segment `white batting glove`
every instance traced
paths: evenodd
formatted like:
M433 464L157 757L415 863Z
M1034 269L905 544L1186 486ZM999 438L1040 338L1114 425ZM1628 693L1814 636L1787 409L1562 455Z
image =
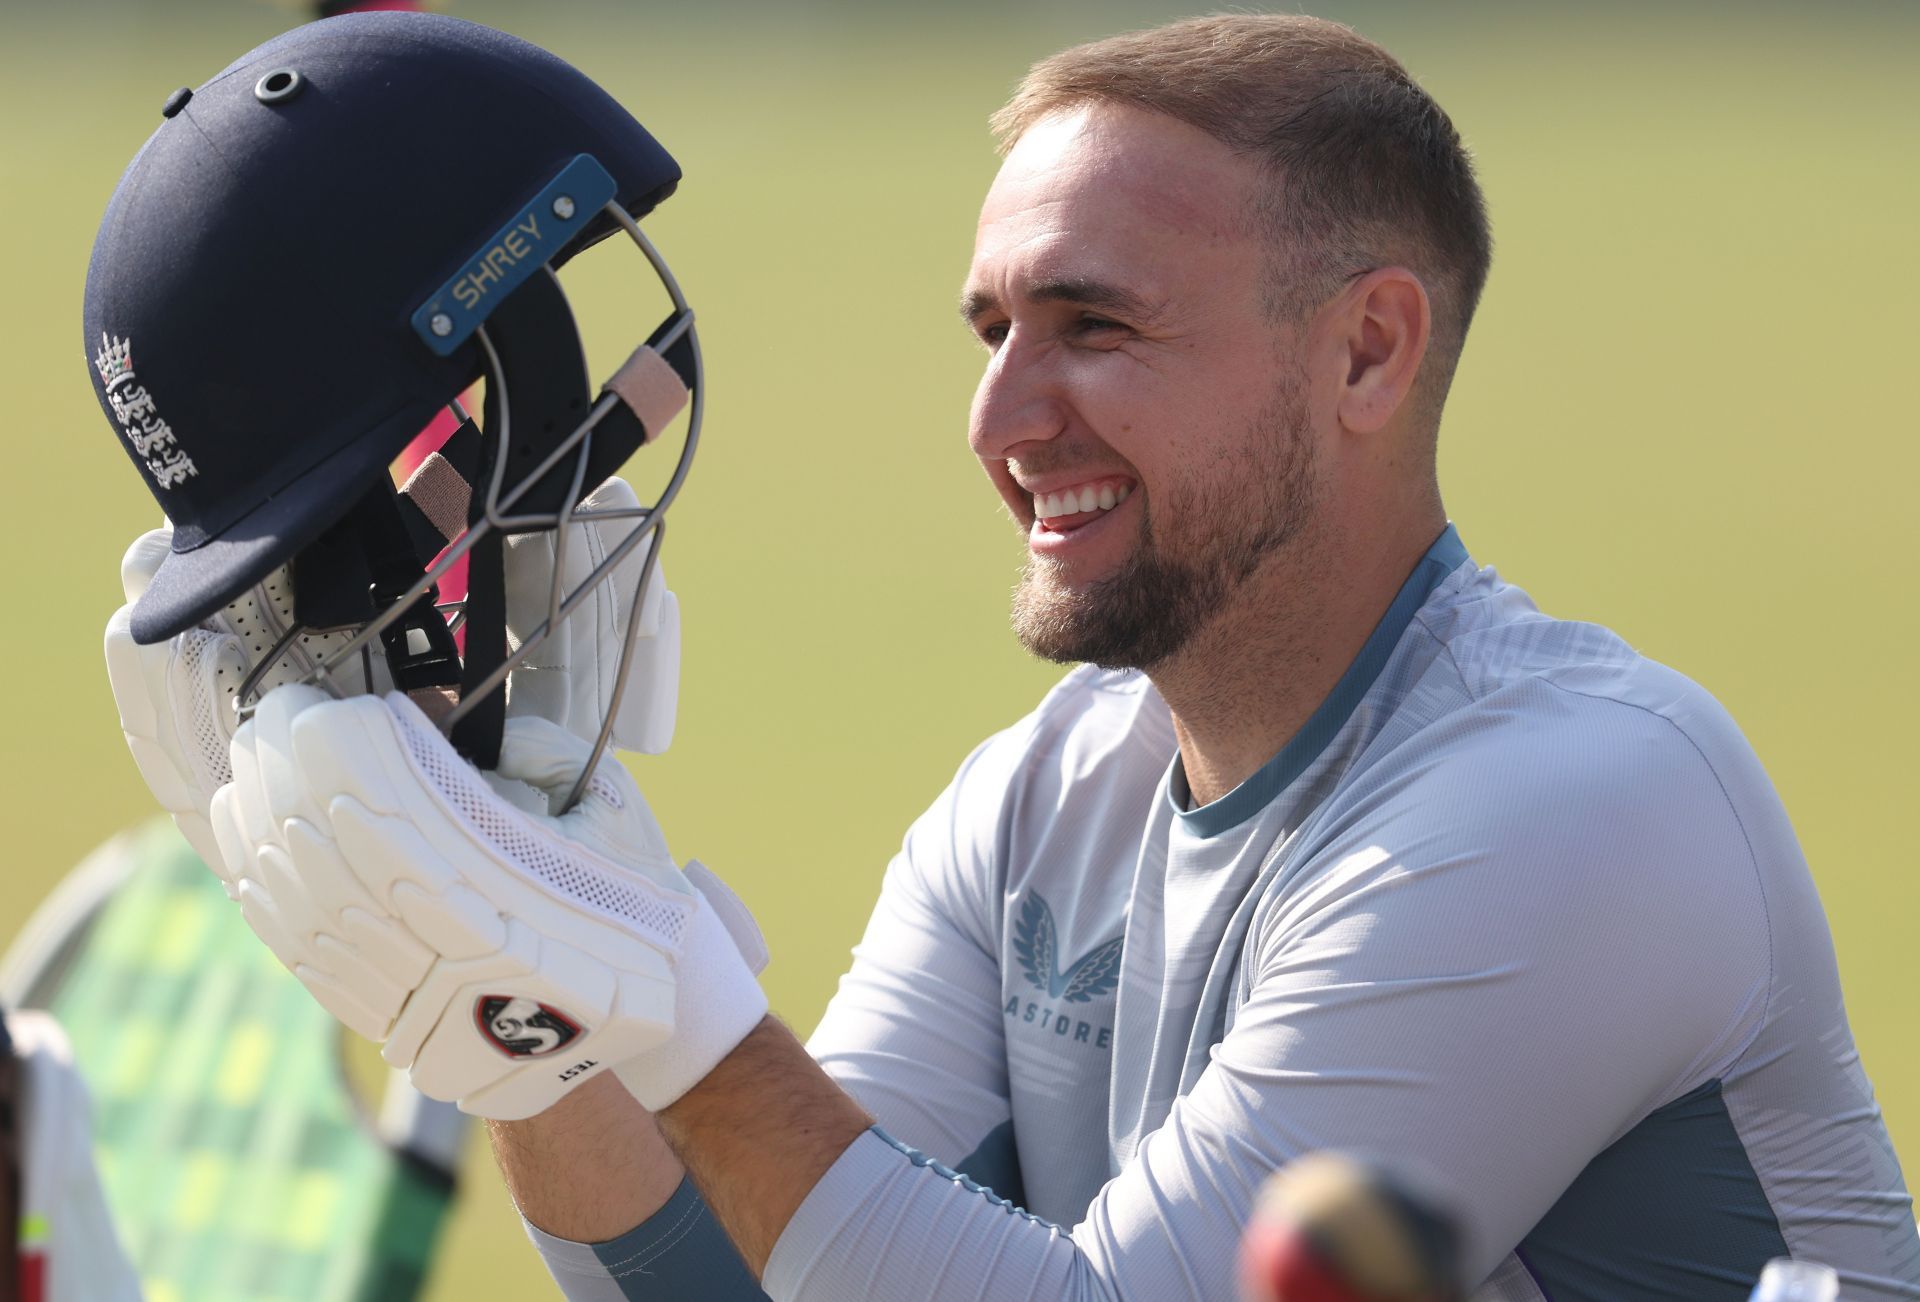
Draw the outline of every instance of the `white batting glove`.
M293 598L287 570L282 568L211 619L164 643L142 646L134 643L129 626L131 606L145 591L171 547L172 531L164 528L138 537L122 559L121 576L126 603L109 618L104 639L108 674L127 742L143 779L202 859L219 874L222 866L207 817L213 793L230 780L229 746L239 722L233 703L248 672L293 623ZM346 643L349 633L332 633L305 638L264 678L263 689L294 681L310 673L320 659ZM384 691L392 686L380 647L372 648L373 679L363 690Z
M554 720L588 741L596 738L613 695L627 624L649 547L644 541L621 560L609 582L598 585L508 677L508 715L533 715ZM667 751L674 733L680 666L679 602L659 571L648 584L633 655L614 719L612 748L656 755ZM515 649L549 615L556 533L543 531L508 537L505 556L507 628ZM565 593L577 589L637 525L632 517L579 523L568 530L563 580ZM640 502L631 487L618 477L610 479L581 502L582 511L639 510Z
M499 798L408 700L399 695L331 700L314 689L294 685L271 692L232 743L233 781L213 799L212 825L248 923L326 1008L359 1033L384 1042L383 1057L408 1071L417 1089L479 1115L511 1120L541 1112L583 1079L612 1068L643 1105L664 1108L705 1076L765 1015L768 1006L744 950L765 953L739 901L698 864L681 874L633 780L616 760L602 760L576 809L559 819L528 814ZM508 720L498 771L560 799L580 773L591 747L547 720L524 717Z
M293 623L293 588L284 567L206 623L163 643L140 647L129 631L130 607L150 583L171 545L171 530L160 529L137 538L121 563L126 604L108 622L104 641L108 671L126 739L143 779L205 862L222 872L207 813L214 792L230 778L228 748L239 723L234 702L245 675ZM642 545L616 570L616 588L601 588L563 623L554 642L537 649L533 662L509 677L509 712L546 714L586 739L596 736L615 673L644 549ZM672 737L679 674L678 602L657 574L650 588L614 734L614 748L662 753ZM509 623L523 633L545 618L553 551L550 534L517 538L508 552ZM262 690L300 681L351 637L349 631L305 636L263 680ZM632 523L631 519L575 525L570 532L568 573L575 586ZM378 640L370 647L374 680L363 684L356 666L347 670L343 687L381 693L392 687ZM609 508L638 504L630 487L616 477L597 489L585 505Z

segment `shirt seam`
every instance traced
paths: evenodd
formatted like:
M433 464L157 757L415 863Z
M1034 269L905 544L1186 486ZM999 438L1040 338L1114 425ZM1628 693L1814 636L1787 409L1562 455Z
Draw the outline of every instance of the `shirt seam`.
M660 1239L624 1257L611 1261L602 1261L601 1265L608 1274L617 1277L638 1272L645 1266L663 1256L687 1236L703 1210L703 1205L696 1196L671 1226L665 1228Z
M1430 621L1430 611L1436 608L1443 593L1449 596L1458 596L1458 588L1465 588L1468 575L1479 573L1470 557L1437 586L1432 594L1414 613L1412 619L1439 647L1452 667L1463 691L1475 702L1481 699L1481 694L1475 691L1453 648L1452 638L1442 636ZM1445 592L1452 585L1457 591L1450 593Z

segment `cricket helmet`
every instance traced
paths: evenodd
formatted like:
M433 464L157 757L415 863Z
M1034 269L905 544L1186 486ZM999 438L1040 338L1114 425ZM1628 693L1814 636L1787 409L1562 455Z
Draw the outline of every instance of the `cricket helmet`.
M540 48L486 27L429 12L366 12L330 18L296 29L246 54L202 86L168 98L160 126L133 159L106 209L87 273L83 331L100 406L174 529L172 550L130 615L136 641L160 642L204 620L283 565L293 566L297 624L304 629L363 627L351 652L378 636L398 687L460 687L455 744L485 766L497 752L503 681L511 659L501 618L502 546L506 534L564 527L582 500L692 399L686 442L668 487L651 507L635 510L629 546L659 547L661 515L686 475L702 409L698 340L680 287L636 222L677 187L678 164L628 112L583 74ZM596 396L556 269L585 247L624 231L649 259L672 299L671 314ZM450 406L463 422L436 459L434 482L396 493L387 468L417 432ZM460 557L470 562L464 657L435 606L435 581ZM457 398L479 379L487 381L483 417L467 421Z

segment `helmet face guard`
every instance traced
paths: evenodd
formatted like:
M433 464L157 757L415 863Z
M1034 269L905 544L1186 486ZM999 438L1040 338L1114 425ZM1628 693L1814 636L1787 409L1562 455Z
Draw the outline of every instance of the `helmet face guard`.
M608 380L584 417L555 435L556 420L582 405L571 377L584 374L584 360L555 277L545 263L526 262L522 286L497 299L505 319L489 327L490 311L473 312L461 328L478 342L486 360L486 414L477 426L454 404L460 426L445 447L427 459L397 494L415 551L439 558L401 590L377 595L378 606L350 640L320 661L305 680L341 696L365 688L363 654L379 638L393 683L403 691L459 688L458 700L439 719L462 751L487 767L497 756L507 677L642 544L648 548L631 609L643 610L664 537L666 511L684 484L698 442L704 408L702 361L693 313L667 263L637 223L609 198L599 207L644 254L671 297L672 313ZM506 646L501 546L510 534L554 531L554 559L547 618ZM257 664L239 690L242 714L256 706L259 687L293 643L312 630L361 622L313 613L351 595L337 592L344 567L315 565L325 540L295 557L295 623ZM654 503L637 509L580 509L581 500L691 405L678 463ZM571 591L564 582L570 525L627 520L634 526ZM579 210L584 201L610 189L611 178L584 154L536 196L526 211ZM640 623L628 619L619 667L593 757L607 746ZM458 280L415 312L423 336L442 340L448 316L442 301L463 284ZM463 559L470 563L467 599L439 603L438 586ZM465 658L448 655L452 631L465 628ZM365 516L355 513L347 523L365 544ZM509 468L532 465L509 482Z
M699 343L685 295L637 220L676 188L680 169L640 125L583 75L537 48L484 27L429 13L369 13L322 20L267 43L194 92L169 98L164 123L134 160L108 208L89 269L85 318L102 406L175 527L174 549L131 614L136 639L159 642L209 617L281 566L292 566L295 626L262 654L238 702L251 710L262 683L307 633L351 628L305 677L334 694L371 689L376 645L398 689L457 698L441 719L459 748L483 768L497 762L508 674L637 549L647 547L622 656L622 681L662 542L664 514L687 477L704 407ZM609 235L630 239L665 285L672 311L594 397L576 327L554 272L575 253ZM650 506L582 511L580 502L690 404L686 438L671 477ZM507 637L503 554L508 535L553 530L554 574L544 622ZM581 584L563 584L572 524L630 520L633 524ZM461 424L398 493L387 467L413 435L446 408ZM441 603L439 585L463 559L469 568L465 600ZM477 424L457 404L473 381L485 380L485 407ZM616 696L599 731L601 748L611 735Z

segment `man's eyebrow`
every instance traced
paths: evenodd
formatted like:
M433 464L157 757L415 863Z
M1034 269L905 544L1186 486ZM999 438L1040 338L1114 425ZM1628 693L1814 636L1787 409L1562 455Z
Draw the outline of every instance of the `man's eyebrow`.
M1120 286L1084 277L1061 277L1036 283L1028 289L1025 298L1035 303L1056 302L1073 303L1134 321L1148 321L1157 316L1159 310L1138 295ZM960 305L960 313L964 321L971 323L999 307L999 300L990 292L976 290L963 295Z
M971 324L997 307L998 301L994 295L986 291L976 290L963 294L959 306L959 311L963 321Z

